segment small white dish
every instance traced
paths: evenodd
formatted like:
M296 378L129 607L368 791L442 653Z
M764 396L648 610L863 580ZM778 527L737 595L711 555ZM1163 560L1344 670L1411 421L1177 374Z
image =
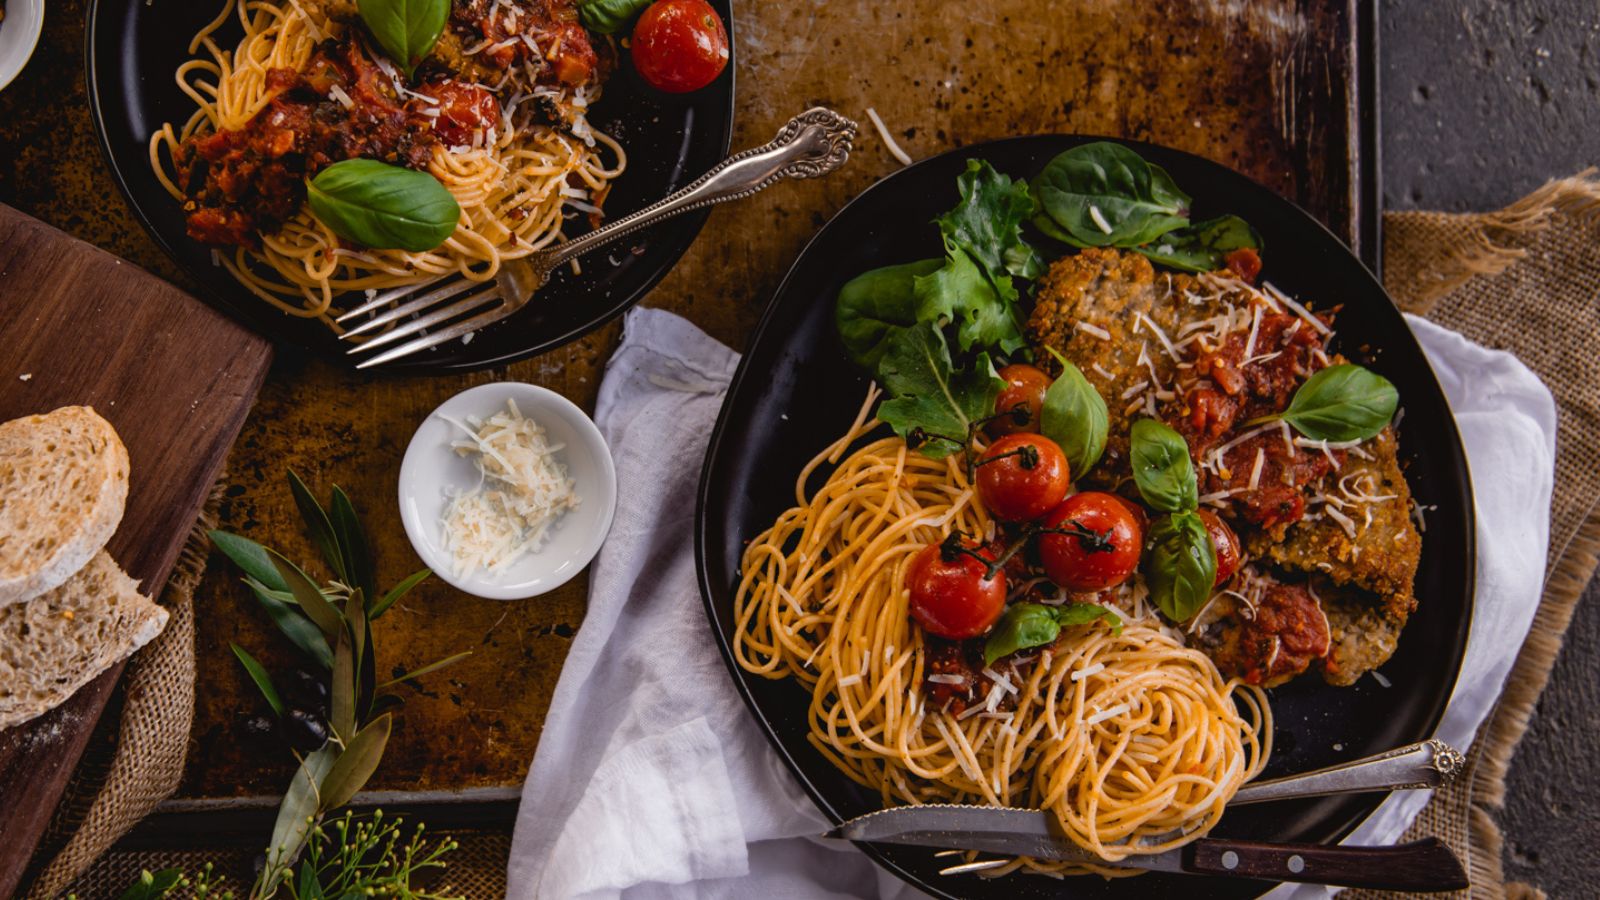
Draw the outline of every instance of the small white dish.
M22 70L34 52L41 34L44 17L44 0L5 0L5 18L0 21L0 90L4 89Z
M575 577L595 556L611 528L617 495L615 470L610 451L594 422L577 406L555 391L526 383L502 382L482 385L459 393L437 408L418 428L405 453L399 476L399 501L403 525L415 550L434 573L459 590L484 598L505 600L524 599L549 592ZM449 444L466 436L442 417L463 421L469 416L484 419L507 408L507 399L514 400L521 414L543 427L552 443L564 445L555 457L568 471L580 500L578 507L564 513L551 527L547 541L538 551L525 554L500 573L470 572L458 578L452 570L452 560L443 545L441 520L449 502L445 487L458 491L470 490L481 480L474 460L456 453Z

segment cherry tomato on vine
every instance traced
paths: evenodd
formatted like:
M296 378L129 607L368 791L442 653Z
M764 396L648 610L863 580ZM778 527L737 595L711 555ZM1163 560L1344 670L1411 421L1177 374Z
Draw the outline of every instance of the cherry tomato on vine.
M1003 570L988 572L993 556L988 548L948 542L942 545L931 545L921 550L908 566L905 581L909 594L911 616L927 631L944 638L961 639L983 635L996 622L1004 610L1007 593L1007 580Z
M1051 581L1069 590L1080 592L1107 590L1126 581L1138 566L1142 545L1142 528L1125 500L1112 494L1097 492L1082 492L1069 497L1046 516L1040 524L1053 531L1039 535L1038 549L1041 562Z
M1046 392L1053 381L1044 371L1032 365L1019 363L1005 366L996 373L1006 382L996 398L995 411L996 417L987 423L987 430L995 436L1026 432L1038 432L1041 412ZM1026 420L1019 423L1014 412L1020 404L1026 411Z
M729 58L729 43L725 27L715 10L704 0L658 0L642 12L633 30L630 43L634 66L644 80L653 87L669 93L685 93L703 88L717 78L726 66Z
M1064 499L1071 486L1069 466L1063 451L1053 440L1038 434L1022 433L1003 437L994 442L977 460L976 479L979 496L991 514L1004 521L1029 521L1044 515Z
M1204 524L1216 551L1217 571L1214 587L1221 587L1237 572L1241 561L1241 552L1239 540L1233 531L1216 513L1206 509L1201 509L1196 512Z

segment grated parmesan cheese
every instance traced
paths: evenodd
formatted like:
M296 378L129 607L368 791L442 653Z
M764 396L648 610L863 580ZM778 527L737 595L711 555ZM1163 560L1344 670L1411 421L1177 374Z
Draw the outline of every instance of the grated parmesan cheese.
M469 419L467 423L445 418L468 435L468 439L451 442L451 448L463 457L474 454L481 481L473 489L452 495L442 519L442 541L458 577L480 569L496 575L526 554L539 551L547 539L550 527L565 513L577 507L581 499L566 469L555 457L565 446L551 443L542 427L522 415L513 400L507 400L507 408L482 421Z

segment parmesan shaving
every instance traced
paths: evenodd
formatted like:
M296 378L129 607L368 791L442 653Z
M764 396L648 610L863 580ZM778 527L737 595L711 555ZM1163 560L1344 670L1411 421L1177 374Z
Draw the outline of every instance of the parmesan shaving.
M891 135L883 121L873 107L868 107L866 110L868 117L892 156L904 166L912 165L913 160L898 144Z
M1110 332L1101 327L1079 319L1074 326L1076 329L1084 332L1102 340L1110 340L1111 336ZM1111 378L1108 374L1106 377Z
M1086 724L1092 726L1104 721L1126 713L1131 709L1130 703L1123 703L1118 705L1096 713L1092 715L1086 720Z
M958 686L965 683L965 679L963 676L954 674L929 674L926 680L931 683L953 685Z
M1097 205L1091 204L1089 207L1090 216L1095 225L1104 233L1111 234L1114 230L1101 212Z
M468 439L451 442L451 449L463 456L473 455L481 478L473 489L453 495L442 519L442 542L458 578L479 569L497 575L526 554L538 551L544 545L552 525L565 513L577 507L581 500L565 467L555 458L565 445L550 443L543 428L521 414L513 400L507 400L507 408L480 422L470 419L467 423L445 418L468 435Z

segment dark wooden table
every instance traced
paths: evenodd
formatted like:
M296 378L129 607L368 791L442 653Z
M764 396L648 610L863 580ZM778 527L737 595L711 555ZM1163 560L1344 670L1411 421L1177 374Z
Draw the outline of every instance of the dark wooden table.
M738 2L733 29L740 49L735 149L764 141L783 120L810 104L826 104L864 123L851 164L827 180L784 185L717 211L688 255L646 301L689 317L717 339L739 347L793 256L828 215L897 164L865 120L871 105L913 157L1012 134L1058 131L1124 136L1167 144L1220 160L1305 205L1353 242L1371 221L1360 127L1373 121L1357 112L1356 1L1268 0L1250 4L1017 0L924 3L806 4ZM620 326L613 325L560 350L513 366L465 376L397 379L355 374L283 351L232 454L221 524L305 560L315 559L282 477L293 466L322 494L335 482L349 490L371 530L380 578L389 582L418 567L393 508L401 454L417 422L442 400L469 385L510 378L552 387L590 409ZM479 791L506 795L522 782L565 651L584 614L585 578L540 599L511 604L471 598L436 582L424 585L375 629L381 669L399 669L468 648L474 657L409 692L397 734L371 787L388 791ZM52 0L40 52L0 102L0 199L181 283L183 279L136 225L102 165L84 98L82 0ZM222 559L215 557L197 597L198 708L182 802L277 795L288 773L282 753L244 729L259 703L226 646L238 641L276 670L296 661Z

